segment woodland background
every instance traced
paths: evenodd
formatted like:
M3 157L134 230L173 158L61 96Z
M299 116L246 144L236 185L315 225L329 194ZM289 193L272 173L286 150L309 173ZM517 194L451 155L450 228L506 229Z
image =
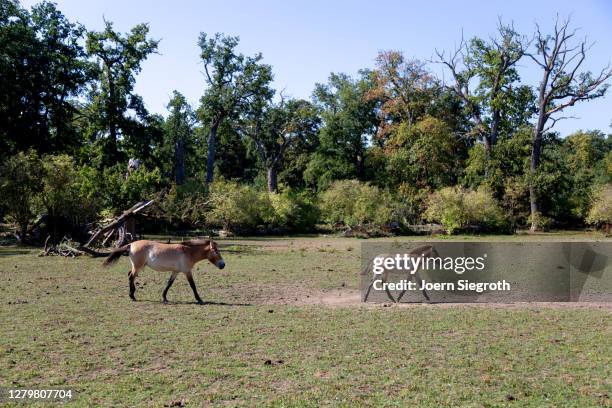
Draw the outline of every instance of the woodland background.
M143 61L158 49L158 40L150 38L147 24L136 25L127 33L117 32L109 20L101 32L90 31L80 23L68 20L54 3L42 2L27 11L14 0L0 0L0 218L21 242L35 243L47 236L84 241L92 225L119 214L141 200L156 200L142 225L147 231L222 230L240 234L304 232L350 229L366 235L415 232L424 223L438 223L445 232L470 231L511 233L521 229L539 230L608 227L612 222L612 136L609 129L580 130L562 139L554 130L555 122L571 115L571 107L605 95L612 72L609 66L592 74L581 69L591 45L576 34L569 20L558 17L553 32L517 33L512 25L501 22L491 38L458 39L457 49L435 51L433 61L412 60L395 50L379 52L374 69L362 69L356 76L332 72L327 82L316 85L309 100L294 99L272 88L273 68L263 62L261 55L242 55L237 37L204 33L197 40L204 72L199 106L190 106L178 89L174 91L165 117L147 112L145 101L133 91ZM518 63L536 65L541 71L540 83L522 83L516 68ZM448 74L445 80L432 74L431 64L443 64Z

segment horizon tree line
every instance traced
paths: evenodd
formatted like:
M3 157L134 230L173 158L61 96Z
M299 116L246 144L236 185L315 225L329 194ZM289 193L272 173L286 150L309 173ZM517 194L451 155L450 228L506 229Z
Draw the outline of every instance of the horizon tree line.
M518 33L512 25L499 21L496 34L490 38L462 39L452 52L435 51L436 59L452 75L449 84L436 77L425 62L406 58L399 50L380 51L373 69L363 69L354 76L333 72L326 83L315 85L311 100L290 98L272 88L273 71L260 54L248 56L238 52L239 38L218 33L212 35L202 32L197 40L203 65L203 92L198 108L191 107L182 94L174 89L166 117L150 113L133 88L143 62L159 49L159 41L150 38L148 24L138 24L126 33L120 33L106 20L102 31L89 31L79 23L70 22L52 2L42 2L25 11L16 0L0 0L0 146L2 159L32 149L40 154L65 153L101 172L135 157L150 169L159 168L164 179L179 186L189 182L200 183L206 192L216 176L257 184L263 176L268 192L278 192L282 185L298 189L323 190L335 180L356 179L401 192L407 202L447 186L488 187L497 199L520 206L527 202L531 230L540 229L543 214L554 211L560 200L574 200L558 192L561 176L550 173L562 154L570 154L553 130L558 121L568 117L566 113L573 105L605 96L612 70L608 65L595 74L581 69L591 45L570 27L570 21L557 18L552 33L543 33L538 25L532 38ZM610 159L612 141L600 132L582 132L590 136L584 149L596 150L597 163ZM522 84L516 65L523 60L530 61L542 71L539 84Z

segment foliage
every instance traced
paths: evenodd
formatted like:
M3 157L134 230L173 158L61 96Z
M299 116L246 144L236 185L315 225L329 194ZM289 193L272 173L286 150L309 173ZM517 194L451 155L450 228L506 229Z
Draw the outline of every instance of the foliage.
M176 184L182 184L189 175L194 173L193 168L196 164L191 162L190 158L194 157L194 149L195 139L194 135L195 115L191 107L187 102L185 97L179 91L174 91L172 97L167 106L170 113L168 117L163 124L163 141L158 151L158 158L162 167L162 171L164 175L170 175Z
M458 178L457 169L462 167L457 165L458 158L461 154L461 145L448 126L442 120L427 116L411 126L406 122L401 124L390 137L386 147L388 158L388 172L391 176L393 184L399 184L403 182L413 182L417 188L433 189L452 184Z
M243 122L241 126L241 131L249 140L252 144L260 163L267 170L267 185L269 192L277 192L278 188L277 173L283 167L286 151L298 143L307 144L309 140L316 136L319 120L312 104L304 100L286 100L281 96L281 102L274 104L264 100L260 100Z
M211 208L207 220L210 224L221 226L225 230L234 232L236 228L253 229L262 223L273 211L269 201L267 195L261 194L252 187L247 185L242 185L234 181L225 181L219 180L211 184L210 189L209 203Z
M592 205L586 218L587 223L597 225L612 224L612 184L608 184L599 189L599 190L594 197Z
M161 186L161 173L159 169L148 170L144 166L128 175L123 166L119 165L114 166L105 168L101 171L95 170L90 170L90 174L95 175L95 180L92 187L96 193L96 198L99 203L100 207L110 214L117 214L139 202L148 199L156 198Z
M128 144L146 146L150 143L143 143L144 138L151 135L147 130L148 113L141 97L133 92L137 75L140 71L142 62L157 49L158 41L147 38L149 31L148 25L140 24L133 27L128 34L123 35L115 31L111 22L106 21L102 32L88 32L86 44L87 52L96 61L97 81L91 84L89 95L90 102L87 108L89 121L87 131L91 140L102 144L104 163L111 164L126 156L120 154L119 143L121 137ZM142 154L137 157L144 158Z
M581 41L573 48L569 21L558 21L550 37L537 30L533 44L510 25L500 23L492 37L462 40L452 54L435 52L450 76L438 77L427 63L393 50L379 52L373 69L359 70L356 76L332 72L326 82L317 84L310 99L294 99L272 88L272 67L264 63L262 54L245 55L239 52L239 38L218 33L211 36L201 32L197 42L203 67L203 95L195 112L181 93L174 91L167 105L167 116L148 113L143 99L135 93L136 80L148 58L157 51L158 41L151 38L148 24L138 24L122 34L106 19L102 31L91 31L65 17L55 4L45 1L26 9L15 0L0 0L0 159L2 174L0 217L18 225L20 235L37 219L40 226L60 231L60 226L82 225L94 219L114 215L144 199L157 197L160 225L178 229L218 227L252 232L313 230L316 223L397 225L417 224L428 218L442 220L452 232L476 223L488 228L555 227L580 228L589 220L602 186L612 183L612 136L596 130L581 130L564 138L551 131L564 108L605 95L612 70L606 68L595 75L580 71L587 49ZM544 72L535 104L535 87L521 80L518 68L527 54ZM128 172L127 165L130 158L139 159L140 169ZM214 172L222 179L216 187L210 186ZM470 201L482 203L483 208L470 207Z
M67 222L69 227L78 226L95 220L100 209L96 192L89 182L90 173L87 168L78 169L72 157L66 155L44 156L41 161L43 173L41 180L42 186L40 197L41 203L48 215L52 218L51 222ZM54 224L54 228L59 227Z
M269 193L268 197L272 210L271 217L266 221L271 225L289 229L288 230L305 232L312 231L319 219L319 210L316 204L315 197L305 191L295 191L290 189L286 189L279 193Z
M26 152L20 152L6 160L0 168L0 195L2 198L1 204L3 208L3 212L7 215L9 220L17 224L17 230L20 240L24 240L28 226L36 214L36 201L42 185L41 180L42 173L40 159L33 150Z
M326 190L320 194L320 208L323 221L330 224L334 224L341 223L348 226L360 225L370 223L376 224L381 226L386 225L392 220L393 214L391 206L391 199L389 194L375 186L355 180L342 180L335 182Z
M180 185L172 184L168 190L159 198L156 207L160 211L159 218L164 220L166 224L175 229L185 228L190 229L203 227L206 222L207 213L210 207L208 201L200 183L193 181L189 181Z
M442 91L437 79L428 70L425 63L416 59L408 60L399 51L384 51L379 53L376 59L376 68L372 73L373 85L368 94L368 99L372 101L380 101L380 107L378 114L380 122L377 137L382 141L386 140L389 135L393 134L399 125L406 124L408 128L428 114L433 106L432 102L436 100Z
M213 37L201 32L198 42L201 52L200 56L204 65L205 76L207 87L201 99L201 105L198 111L199 118L208 128L208 146L206 183L212 182L214 169L217 139L217 131L220 125L227 120L234 120L241 114L248 111L254 101L270 98L274 92L268 87L272 79L271 66L261 63L262 57L260 53L252 57L246 57L236 51L239 41L238 37L226 36L218 32Z
M355 178L363 180L366 166L364 162L367 143L372 140L376 130L377 119L375 110L376 102L367 97L373 85L371 75L368 71L361 71L358 80L343 74L331 74L327 84L317 84L313 96L315 103L321 111L322 125L319 135L319 145L305 173L306 182L324 189L331 181L346 178Z
M77 100L92 75L91 68L81 44L85 30L80 24L72 23L58 10L56 5L46 1L33 6L30 11L22 9L17 1L1 0L0 5L0 83L2 87L0 94L0 159L23 150L33 149L40 153L63 152L73 152L79 145L80 139L72 120L77 110Z
M477 225L492 228L498 228L503 226L504 222L502 210L489 191L484 188L476 190L464 190L457 187L446 187L431 194L427 202L427 208L424 214L425 219L429 221L438 222L444 226L448 234L452 234L459 229L465 228L471 225Z

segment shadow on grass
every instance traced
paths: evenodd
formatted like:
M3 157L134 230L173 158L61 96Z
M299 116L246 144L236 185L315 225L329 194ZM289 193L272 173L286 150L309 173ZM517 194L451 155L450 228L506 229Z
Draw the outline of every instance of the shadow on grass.
M149 303L157 303L165 306L176 305L186 305L209 306L231 306L246 307L253 306L252 304L244 303L229 303L223 302L205 301L201 303L194 301L170 301L166 302L153 300L136 300L136 302Z
M6 249L0 248L0 257L10 256L19 255L24 255L31 254L32 250L22 249Z

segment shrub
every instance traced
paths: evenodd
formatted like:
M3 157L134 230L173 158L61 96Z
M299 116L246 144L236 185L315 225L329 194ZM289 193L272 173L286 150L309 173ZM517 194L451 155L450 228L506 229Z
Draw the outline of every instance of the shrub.
M120 210L130 207L140 201L153 198L159 190L159 186L161 181L161 174L159 169L147 170L143 165L137 170L132 172L121 185L120 191L123 204L122 208Z
M73 158L67 155L48 155L43 157L42 162L43 173L41 181L43 185L40 196L41 204L48 216L48 224L49 232L56 238L61 238L61 235L76 232L84 224L95 220L99 209L99 204L96 198L96 193L91 183L91 178L96 176L94 169L84 167L79 169L75 164Z
M178 186L173 183L164 195L159 198L156 207L160 211L159 218L174 228L195 228L202 227L206 220L207 213L209 209L208 201L204 193L203 185L200 183L186 183Z
M343 180L336 181L326 190L320 195L320 208L323 221L330 224L342 223L349 226L371 223L381 225L388 224L392 218L392 210L391 201L389 194L375 186L355 180Z
M252 186L244 185L231 181L217 181L210 185L209 202L211 209L208 214L207 222L219 226L228 231L233 231L237 228L252 229L259 225L265 219L269 219L273 211L271 204L266 194L260 194Z
M26 233L30 222L33 218L35 214L35 204L42 187L41 177L42 175L42 168L40 159L32 150L26 153L21 152L7 159L0 167L0 194L2 198L1 203L3 210L2 212L6 215L7 221L14 222L17 226L17 233L19 240L23 242L26 238Z
M448 234L452 234L455 230L463 228L473 224L495 228L501 227L504 221L502 211L488 190L482 188L476 191L470 190L465 190L455 187L446 187L431 194L427 202L427 208L424 214L426 220L434 222L438 222L444 226Z
M118 164L114 166L106 168L98 174L94 182L95 188L97 195L102 207L108 212L112 214L117 214L139 202L148 199L156 197L160 189L161 179L161 174L158 168L151 170L146 169L144 166L133 172L126 178L125 170L123 165Z
M319 211L314 198L305 191L299 192L289 189L278 193L268 193L268 198L273 211L265 221L271 225L298 231L308 231L313 229L319 218Z
M588 213L586 220L589 224L602 226L600 225L612 224L612 184L608 184L599 189L599 190L595 196L591 208Z

